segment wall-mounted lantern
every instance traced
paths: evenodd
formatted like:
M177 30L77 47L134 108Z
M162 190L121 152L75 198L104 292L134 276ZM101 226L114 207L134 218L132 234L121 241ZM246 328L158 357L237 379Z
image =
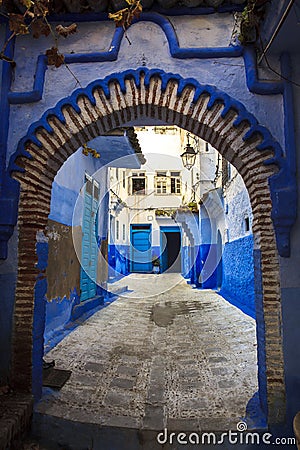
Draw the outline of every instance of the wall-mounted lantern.
M196 159L196 155L200 152L199 151L197 147L196 149L191 145L190 140L191 136L190 133L186 133L187 139L187 143L185 147L184 148L184 152L180 155L182 160L183 165L186 169L190 170L195 164ZM197 146L198 147L198 141L197 139L193 137Z

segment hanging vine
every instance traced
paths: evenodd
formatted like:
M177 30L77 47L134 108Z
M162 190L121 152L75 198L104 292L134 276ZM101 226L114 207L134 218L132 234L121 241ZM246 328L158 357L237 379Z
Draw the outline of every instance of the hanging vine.
M125 33L125 36L129 43L130 44L131 44L126 33L126 31L132 23L135 18L139 18L140 15L142 11L142 6L140 2L140 0L126 0L129 6L114 13L109 13L108 17L114 20L116 27L122 27Z
M59 52L58 43L59 37L66 37L76 32L77 30L77 24L74 23L66 27L62 25L58 25L54 28L52 27L47 18L51 11L51 7L50 0L20 0L20 3L24 6L25 10L23 14L15 13L7 13L9 28L12 33L3 46L0 52L0 59L4 60L15 66L16 64L14 60L6 55L5 52L7 46L12 39L18 36L31 34L34 39L37 39L41 36L47 36L52 35L54 40L54 45L45 52L48 60L48 64L58 67L65 63L63 54ZM0 7L4 1L0 0Z
M244 9L241 16L239 40L243 45L251 44L255 43L258 39L260 34L259 30L259 26L262 19L264 15L265 9L266 4L269 3L269 0L248 0L247 4Z

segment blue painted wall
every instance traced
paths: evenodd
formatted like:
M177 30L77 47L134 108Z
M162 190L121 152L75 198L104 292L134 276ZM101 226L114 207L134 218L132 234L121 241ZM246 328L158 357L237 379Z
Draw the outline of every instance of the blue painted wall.
M200 268L201 278L200 276L201 283L201 287L207 289L217 289L217 249L216 244L202 244L200 248L199 256L200 262L197 266Z
M49 266L55 263L58 254L60 259L56 269L60 271L56 279L55 274L56 267L48 268L48 278L51 270L51 282L58 286L59 295L50 295L56 289L48 289L43 295L38 291L37 296L37 303L44 304L44 309L39 312L41 318L36 320L44 320L45 334L45 350L49 349L70 326L72 322L89 310L103 304L106 293L99 285L94 301L86 301L84 305L80 306L80 296L79 287L81 247L75 254L72 236L72 227L78 227L80 240L83 205L82 196L78 195L84 183L85 172L97 179L100 185L100 200L97 235L99 248L102 240L107 238L107 168L103 169L99 160L82 154L80 149L66 161L57 174L52 185L49 230L49 242L43 242L45 248L52 251L56 255L49 254ZM71 258L70 261L63 258Z
M52 185L51 198L51 207L49 217L52 220L67 225L81 225L82 217L82 198L79 194L84 182L84 178L85 172L95 177L100 184L100 198L104 201L101 201L99 214L103 219L108 214L102 214L107 212L107 205L105 196L107 191L107 168L103 168L100 159L94 159L91 155L85 156L80 149L66 160L66 162L65 162L56 175ZM103 236L107 234L107 220L105 220L105 227L103 227L103 221L99 220L99 235Z
M109 270L108 274L110 281L112 281L119 278L119 277L128 275L130 272L130 263L131 259L130 254L130 246L126 245L116 244L109 244L108 249L108 260L109 266L108 270ZM152 259L160 257L160 246L151 246L152 254Z
M191 274L190 257L190 247L187 246L183 246L181 251L182 257L182 274L184 278L189 279L191 278Z
M108 249L108 254L109 272L108 274L110 281L123 275L128 275L130 272L130 260L129 251L130 247L127 245L121 245L109 244Z
M250 235L225 244L222 258L223 270L221 293L225 298L253 317L255 316L255 301L254 278L253 242L253 236Z
M44 336L45 342L45 350L50 346L51 339L61 332L67 323L71 320L72 316L72 311L75 305L79 304L80 298L75 288L71 293L69 298L65 297L63 298L58 298L52 301L46 303L46 309L45 332Z
M50 210L49 219L70 226L72 225L73 214L75 205L78 198L78 191L75 191L65 186L63 186L54 181L52 185L51 198L51 205ZM79 178L82 179L82 177ZM77 225L79 224L75 223Z

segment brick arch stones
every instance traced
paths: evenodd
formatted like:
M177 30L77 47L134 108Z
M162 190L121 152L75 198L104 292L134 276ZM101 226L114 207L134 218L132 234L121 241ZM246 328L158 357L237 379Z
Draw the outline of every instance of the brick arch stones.
M247 111L243 105L212 86L202 85L194 79L183 79L178 75L168 74L160 70L142 68L108 76L103 80L94 82L86 88L77 90L69 97L59 102L55 108L47 111L39 121L31 125L26 136L22 139L10 162L10 172L20 185L18 224L19 238L18 271L15 302L12 362L12 379L16 388L30 390L35 381L33 376L35 364L41 365L41 361L35 362L35 341L41 340L43 326L36 332L35 323L43 296L37 294L46 292L45 267L37 261L36 248L36 235L46 227L50 206L52 180L65 160L84 143L112 129L129 122L136 122L145 117L157 119L167 124L175 124L211 143L227 160L235 166L243 178L250 197L254 216L253 229L255 246L260 256L256 277L261 283L257 296L257 321L260 399L270 424L281 420L285 397L283 357L281 331L281 312L278 255L271 215L272 205L270 187L270 182L282 168L283 158L280 146L272 138L268 130L258 124L256 119Z

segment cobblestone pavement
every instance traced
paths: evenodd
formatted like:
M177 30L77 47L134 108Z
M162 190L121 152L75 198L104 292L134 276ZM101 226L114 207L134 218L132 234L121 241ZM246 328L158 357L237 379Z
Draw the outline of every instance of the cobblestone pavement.
M71 333L47 355L47 359L55 359L57 368L72 369L71 378L60 391L48 391L36 408L36 412L71 420L107 426L149 430L161 430L166 426L169 430L192 431L236 429L236 424L245 414L246 404L257 390L257 373L255 321L230 304L213 291L192 289L178 274L160 275L141 275L133 274L119 283L134 284L137 289L126 293L106 308L98 312ZM174 287L160 295L141 298L139 293L143 291L151 296L151 291L165 291L166 276Z

